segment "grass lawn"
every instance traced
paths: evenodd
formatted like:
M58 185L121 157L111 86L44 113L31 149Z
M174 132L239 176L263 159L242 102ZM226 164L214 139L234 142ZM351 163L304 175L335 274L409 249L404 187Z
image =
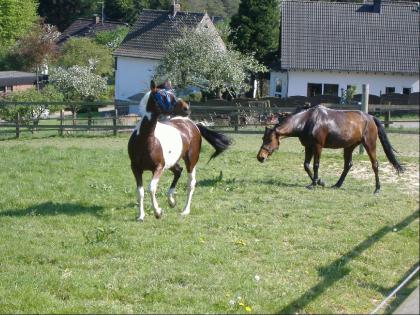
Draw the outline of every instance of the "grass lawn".
M128 134L115 137L57 137L0 141L0 313L353 313L366 313L372 310L400 281L419 259L419 135L388 135L407 171L398 178L380 148L379 153L382 188L380 195L374 195L374 176L366 155L354 155L354 165L340 191L327 188L310 191L303 187L310 182L303 168L303 149L296 139L285 139L276 153L264 164L257 163L256 154L261 144L261 135L230 134L234 141L232 149L206 165L213 148L205 143L197 170L197 184L189 217L183 218L179 215L186 196L186 173L181 176L177 191L178 205L173 210L167 206L165 194L171 180L170 172L165 173L159 184L158 200L165 212L162 220L153 218L149 197L145 199L146 218L144 223L135 222L136 210L135 182L130 170L126 147ZM342 152L337 150L324 150L321 160L320 175L328 185L334 184L342 170ZM416 279L402 293L407 294L419 283ZM151 174L145 174L146 186ZM391 306L382 311L393 311Z

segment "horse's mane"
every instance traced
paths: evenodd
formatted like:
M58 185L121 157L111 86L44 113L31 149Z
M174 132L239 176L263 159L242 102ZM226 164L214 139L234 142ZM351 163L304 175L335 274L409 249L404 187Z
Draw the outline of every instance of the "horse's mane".
M297 114L297 113L311 109L319 106L319 104L312 105L309 103L303 105L299 105L295 108L295 112L294 110L293 114Z
M318 107L320 105L318 104L314 105L308 104L304 104L306 105L298 105L293 112L286 112L278 113L278 124L275 125L275 127L277 127L283 123L286 119L291 117L301 112L307 111L307 110Z
M142 118L146 113L146 109L148 100L150 95L150 91L144 95L139 104L139 114Z

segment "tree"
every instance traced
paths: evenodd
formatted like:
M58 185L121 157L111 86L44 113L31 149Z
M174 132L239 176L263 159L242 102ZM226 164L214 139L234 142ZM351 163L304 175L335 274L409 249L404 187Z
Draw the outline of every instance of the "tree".
M120 20L131 24L135 22L139 13L142 9L150 7L149 0L105 0L104 5L105 15L106 19L113 20Z
M50 81L57 90L62 93L65 101L94 101L101 97L107 90L106 78L104 78L94 73L92 67L79 66L77 65L67 69L60 67L52 69L49 79ZM73 115L73 119L75 119L77 112L81 109L81 105L71 105L70 109Z
M94 72L99 75L110 75L113 71L113 60L110 49L107 48L95 43L90 38L72 38L65 42L62 48L61 53L57 60L56 65L62 67L67 68L76 65L93 68Z
M17 39L21 37L29 31L33 23L37 20L37 16L36 12L37 8L36 0L23 0L19 1L13 0L0 0L0 50L9 48Z
M242 0L239 7L238 13L232 17L231 23L231 27L233 31L230 38L236 47L242 52L247 53L254 52L257 59L261 62L267 64L271 61L273 53L277 52L279 39L279 4L278 0Z
M190 85L199 87L207 91L216 92L220 98L222 91L227 91L231 93L238 94L249 89L249 85L246 82L248 75L253 72L267 71L267 69L256 61L251 54L243 54L221 44L217 33L204 28L199 28L193 31L187 28L182 28L180 31L181 36L170 43L168 49L156 71L156 76L168 78L179 88L184 88Z
M39 0L39 4L38 11L39 15L45 18L46 23L54 25L62 32L75 20L81 17L90 16L94 13L99 13L100 11L97 1L87 0Z
M28 124L31 122L36 126L43 115L47 112L54 112L61 109L61 105L49 105L48 102L58 101L56 102L63 101L63 95L56 90L53 86L48 86L39 91L34 88L31 88L24 91L18 91L7 94L4 98L8 101L23 102L37 102L38 104L33 106L13 105L4 106L0 107L0 115L4 120L12 121L16 119L19 112L20 122ZM42 102L46 102L43 105Z
M18 40L14 46L11 49L9 58L13 65L15 70L34 71L38 74L42 66L48 64L48 59L54 57L57 51L55 41L58 38L59 34L55 27L47 24L43 24L40 19L39 23L35 23L27 34Z
M112 50L116 49L121 43L127 34L129 30L128 27L122 26L121 26L116 29L111 31L102 31L95 34L94 42L98 44L106 47Z

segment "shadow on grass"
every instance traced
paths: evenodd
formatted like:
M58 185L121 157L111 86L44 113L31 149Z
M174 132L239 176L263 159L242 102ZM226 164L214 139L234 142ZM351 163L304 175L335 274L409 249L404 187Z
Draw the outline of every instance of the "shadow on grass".
M24 216L51 216L63 214L72 216L82 214L90 214L95 216L99 216L103 208L99 206L87 206L77 203L62 203L47 202L39 204L33 205L26 208L20 209L13 209L5 210L0 212L0 217L9 216L13 216L17 217Z
M279 180L275 179L239 179L223 179L219 178L205 179L197 181L197 186L208 187L213 187L218 185L216 184L221 184L230 185L235 184L239 185L246 184L250 184L250 183L270 186L287 187L291 187L304 188L305 186L304 184L294 183L285 183Z
M316 285L309 289L302 295L277 312L279 314L289 314L302 313L302 309L312 301L319 297L320 295L336 282L343 278L350 272L350 268L346 266L348 262L360 256L363 252L389 233L395 228L399 231L407 226L419 217L419 210L417 210L400 222L394 226L385 226L370 236L351 250L327 266L323 267L318 270L320 276L324 279ZM385 292L384 287L380 291Z
M398 291L395 297L389 305L384 309L384 313L387 314L392 314L401 303L415 290L417 286L416 285L411 287L408 286L410 283L419 281L418 280L418 274L417 277L412 278L405 286ZM418 267L418 263L416 263L399 279L395 287L389 288L381 288L383 291L384 296L387 296L401 283Z

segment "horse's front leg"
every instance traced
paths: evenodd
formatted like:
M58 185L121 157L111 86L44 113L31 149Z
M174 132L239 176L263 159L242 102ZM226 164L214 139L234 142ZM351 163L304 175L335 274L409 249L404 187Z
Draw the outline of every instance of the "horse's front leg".
M132 163L131 168L136 180L136 187L138 203L138 212L137 221L143 222L145 216L144 207L144 190L143 186L142 177L143 172L139 167Z
M190 213L190 209L192 197L193 193L195 189L196 179L196 169L194 166L191 171L188 172L188 194L186 203L182 212L181 215L187 215Z
M322 149L322 146L320 145L315 145L313 155L314 153L314 162L313 166L314 174L312 179L312 183L309 187L307 186L309 189L317 185L319 185L323 187L325 186L325 183L319 178L318 177L318 171L320 162L320 158Z
M177 162L172 168L171 166L170 170L173 172L174 176L173 180L167 193L168 201L169 204L171 208L175 207L176 203L176 201L174 197L175 192L175 188L180 177L183 169Z
M348 173L352 166L352 153L354 149L357 146L353 146L344 149L344 166L343 171L339 179L336 184L331 187L333 188L340 188L342 185Z
M149 190L150 194L155 217L159 219L160 218L162 217L163 212L161 208L159 208L158 203L156 198L156 194L158 182L163 172L163 167L158 167L153 173L152 179L149 185Z
M313 181L313 176L310 167L310 162L313 156L313 150L311 147L305 146L305 153L304 168L311 180L312 183ZM309 189L310 189L313 187L311 182L311 184L306 187Z

